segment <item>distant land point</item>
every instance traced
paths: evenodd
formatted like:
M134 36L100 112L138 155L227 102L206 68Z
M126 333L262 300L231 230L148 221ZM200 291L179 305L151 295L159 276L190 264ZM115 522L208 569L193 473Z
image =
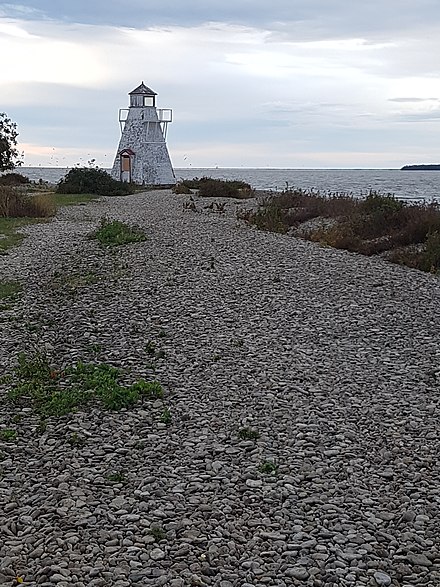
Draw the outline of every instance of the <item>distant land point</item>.
M440 164L418 164L414 165L406 165L401 168L401 170L406 171L436 171L440 170Z

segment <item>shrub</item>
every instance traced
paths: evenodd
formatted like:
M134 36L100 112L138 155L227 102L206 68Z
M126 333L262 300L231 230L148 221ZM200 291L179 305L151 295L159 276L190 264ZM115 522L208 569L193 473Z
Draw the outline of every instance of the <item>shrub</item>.
M127 195L135 192L135 187L131 184L114 180L106 171L98 168L81 168L77 167L70 170L59 182L56 191L63 194L93 194L105 196L116 196Z
M30 183L30 179L23 175L15 172L11 172L0 176L0 185L7 186L16 186Z
M54 216L56 209L53 197L49 194L39 194L32 196L19 192L13 188L8 186L0 186L0 217L15 218L42 218Z
M102 246L113 246L145 241L147 238L144 231L140 227L132 226L117 220L110 220L103 218L98 229L90 236L97 239Z
M370 191L368 196L361 202L360 207L361 212L368 214L387 216L390 216L397 213L403 209L405 203L395 198L392 194L384 195L374 191Z
M389 257L390 261L427 272L436 273L440 271L440 231L434 231L429 234L423 246L416 249L398 250L392 252Z
M176 189L190 191L180 191L174 193L191 193L191 190L196 189L198 190L198 195L202 197L223 197L244 199L249 198L254 196L254 191L249 184L243 181L235 180L229 180L215 179L207 177L199 178L195 178L191 180L183 180L177 184Z
M264 230L276 232L285 233L288 228L287 216L277 204L276 202L268 202L267 204L261 207L254 213L250 212L248 215L249 221L261 230Z
M191 188L183 181L182 181L175 184L172 189L173 193L178 194L183 194L188 195L186 194L191 194L192 192Z

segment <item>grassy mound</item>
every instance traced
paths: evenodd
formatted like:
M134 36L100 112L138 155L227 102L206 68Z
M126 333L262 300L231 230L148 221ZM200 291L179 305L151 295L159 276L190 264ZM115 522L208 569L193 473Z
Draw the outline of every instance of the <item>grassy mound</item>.
M287 191L268 197L256 211L243 211L240 217L261 229L285 233L314 218L331 218L334 222L313 224L301 234L304 238L329 246L369 255L385 253L389 260L426 271L440 272L440 210L436 205L420 204L407 204L390 195L384 195L371 191L366 198L360 199L338 194L331 197L324 197L317 193L297 189Z

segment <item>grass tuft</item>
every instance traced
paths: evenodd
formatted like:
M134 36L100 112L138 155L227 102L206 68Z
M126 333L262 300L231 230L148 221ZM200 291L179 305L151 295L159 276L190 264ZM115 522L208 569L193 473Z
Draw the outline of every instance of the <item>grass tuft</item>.
M118 410L131 407L140 400L146 398L163 398L163 391L161 385L156 381L148 382L141 379L129 386L124 386L119 383L121 370L106 364L87 364L79 362L72 366L60 371L51 366L45 354L36 352L33 356L29 357L22 353L18 358L18 364L14 371L12 385L7 397L13 402L32 406L42 417L55 416L61 416L84 407L97 400L106 410Z
M11 300L16 299L21 292L23 288L21 284L16 281L0 281L0 300L6 299Z
M5 428L0 430L0 441L7 442L14 442L16 439L16 435L17 437L16 431L12 429Z
M147 237L144 231L139 227L135 226L131 226L123 222L116 220L110 220L103 218L101 220L99 228L92 234L92 237L97 239L102 246L115 246L125 244L147 241Z
M275 462L266 460L261 463L259 467L259 471L264 474L271 475L276 475L278 471L278 466Z
M245 428L241 428L238 432L238 437L243 440L257 440L260 436L259 432L255 429L253 429L250 427L243 427Z

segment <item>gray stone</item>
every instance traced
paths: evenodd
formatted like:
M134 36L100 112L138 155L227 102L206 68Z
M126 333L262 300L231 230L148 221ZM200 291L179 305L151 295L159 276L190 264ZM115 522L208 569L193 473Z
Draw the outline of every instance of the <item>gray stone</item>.
M156 561L163 560L165 557L165 552L162 550L158 548L154 548L150 553L151 560L152 559Z
M384 572L380 571L376 571L373 576L378 586L384 586L390 586L392 581L390 576Z

